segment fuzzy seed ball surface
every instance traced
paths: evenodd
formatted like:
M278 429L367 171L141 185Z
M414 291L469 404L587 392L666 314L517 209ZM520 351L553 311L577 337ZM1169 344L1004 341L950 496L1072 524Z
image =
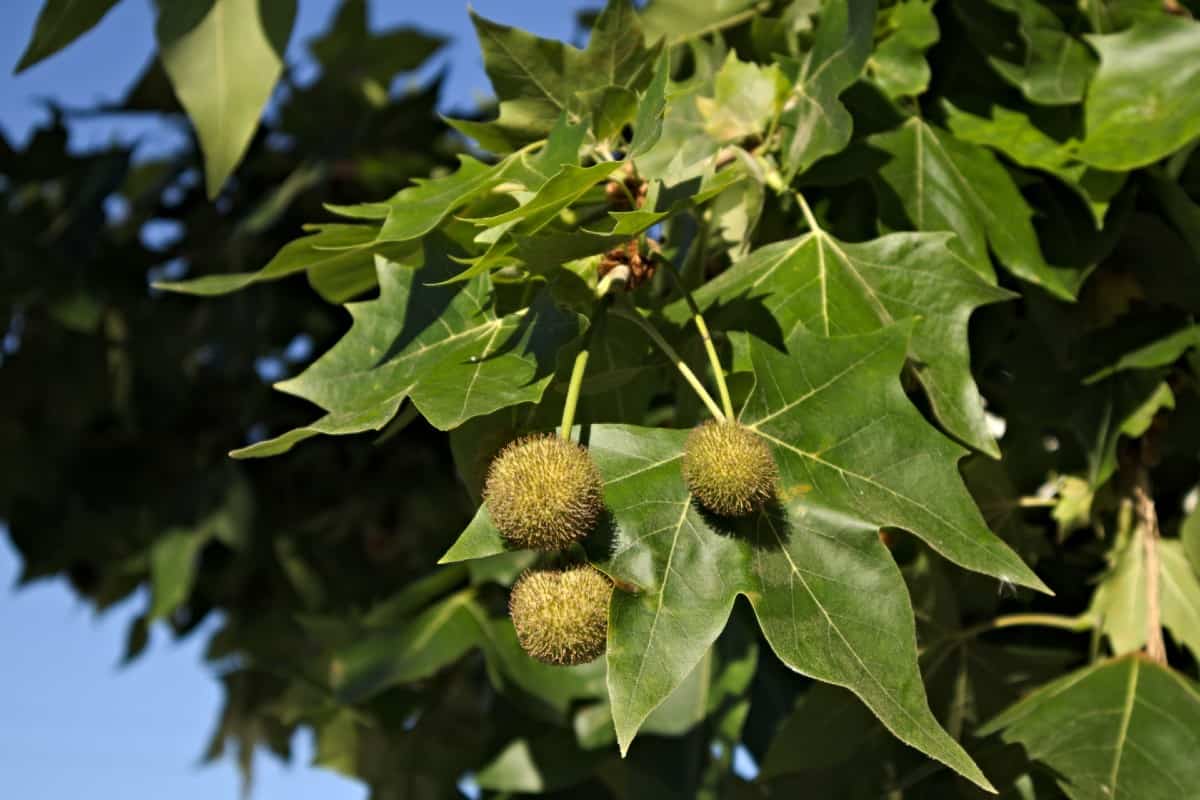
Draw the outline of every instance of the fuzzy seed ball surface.
M513 587L510 595L509 610L521 647L532 657L547 664L566 666L588 663L605 651L609 602L612 592L612 584L606 576L591 566L585 565L564 570L539 570L525 572Z
M739 423L710 421L694 428L687 439L683 461L683 474L690 490L703 507L714 513L725 516L743 516L762 508L773 495L777 476L777 469L769 446L761 437Z
M489 467L484 490L485 502L492 520L505 539L515 547L542 550L562 549L586 537L603 511L602 479L585 448L553 435L537 435L521 439L509 445L497 455Z

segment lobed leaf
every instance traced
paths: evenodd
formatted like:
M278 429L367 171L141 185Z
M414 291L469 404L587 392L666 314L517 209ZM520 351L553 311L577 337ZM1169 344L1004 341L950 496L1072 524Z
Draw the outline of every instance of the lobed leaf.
M982 400L971 376L967 331L969 317L975 308L1012 297L981 279L947 247L950 237L937 234L894 234L859 244L843 243L821 230L800 237L770 244L755 251L696 292L696 300L717 328L735 328L757 318L744 312L753 307L769 312L773 332L760 319L752 330L764 338L782 341L799 327L824 336L866 333L889 325L897 320L919 317L911 344L911 355L916 363L915 374L925 388L937 416L951 434L997 458L999 453L985 422ZM671 310L683 321L685 309L681 302Z
M329 412L316 423L234 452L239 458L277 454L316 434L344 434L380 429L395 415L404 399L409 398L432 425L444 430L456 427L466 420L511 405L539 400L551 378L558 349L580 334L580 318L557 309L545 292L528 308L500 316L492 310L491 282L486 274L454 285L442 285L456 271L438 239L424 242L424 264L418 269L377 258L380 299L347 305L355 324L341 341L297 377L276 385L279 390L310 400Z
M979 274L991 280L994 276L988 250L994 250L999 261L1014 275L1044 288L1060 298L1073 299L1087 273L1048 264L1043 257L1031 220L1033 212L1004 168L985 150L959 140L915 117L896 130L870 136L868 142L891 157L881 168L875 181L884 222L894 228L910 227L922 231L953 231L958 237L953 246Z
M1003 740L1023 744L1030 757L1054 769L1059 787L1073 800L1091 800L1098 797L1171 798L1186 796L1200 781L1200 762L1190 756L1200 748L1200 696L1185 678L1136 654L1092 665L1046 685L995 718L980 731L981 736L1000 731Z

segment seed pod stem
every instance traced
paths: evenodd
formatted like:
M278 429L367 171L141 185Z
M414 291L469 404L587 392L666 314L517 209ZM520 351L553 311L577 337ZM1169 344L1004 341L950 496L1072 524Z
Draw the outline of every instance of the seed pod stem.
M625 298L621 298L625 301L622 306L614 310L614 313L637 324L675 365L677 369L716 419L723 422L728 418L694 373L674 348L666 341L655 327L648 321Z
M732 420L735 416L730 395L727 385L723 369L707 326L702 314L691 293L684 284L672 265L667 263L666 272L679 292L685 300L692 314L692 320L701 337L715 378L725 417Z
M598 335L602 335L609 298L600 297L595 304L591 318L591 322L582 347L575 357L560 424L560 436L565 440L569 441L583 381L590 352L591 343Z
M584 376L589 355L589 349L581 349L576 356L573 367L560 425L560 434L563 439L570 441L574 417L579 398L582 381Z

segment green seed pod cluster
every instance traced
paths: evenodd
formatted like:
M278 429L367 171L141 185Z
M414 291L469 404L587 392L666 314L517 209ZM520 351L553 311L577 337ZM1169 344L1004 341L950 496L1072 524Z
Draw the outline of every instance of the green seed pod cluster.
M770 448L763 439L740 423L709 421L693 429L687 439L683 460L683 475L690 490L704 508L721 516L744 516L762 508L774 495L777 470Z
M484 487L485 502L493 523L508 543L514 547L541 550L563 549L587 536L603 511L602 479L586 450L579 445L552 435L535 435L518 440L507 446L491 463Z
M582 664L592 661L603 653L606 645L609 603L614 586L605 575L588 564L561 570L538 570L525 572L512 588L509 603L509 611L521 647L533 658L548 664L566 666Z

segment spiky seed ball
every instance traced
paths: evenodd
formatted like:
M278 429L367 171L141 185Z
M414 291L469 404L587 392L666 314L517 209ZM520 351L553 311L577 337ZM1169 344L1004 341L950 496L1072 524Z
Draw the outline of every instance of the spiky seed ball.
M704 508L714 513L725 516L742 516L760 509L774 494L777 470L770 448L763 439L740 423L709 421L693 429L686 442L682 470L689 488Z
M501 451L489 467L484 490L485 502L492 520L505 539L515 547L542 550L562 549L584 538L592 530L603 509L602 479L586 450L579 445L552 435L534 435L513 442Z
M520 645L531 657L548 664L567 666L590 662L602 654L606 646L608 609L613 586L605 575L589 565L560 570L526 571L513 587L510 595L509 610Z

